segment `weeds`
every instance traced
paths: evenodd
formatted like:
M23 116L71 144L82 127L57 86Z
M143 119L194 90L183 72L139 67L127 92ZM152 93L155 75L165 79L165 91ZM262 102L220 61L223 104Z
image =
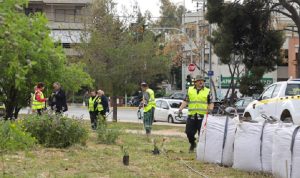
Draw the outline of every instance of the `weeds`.
M99 117L98 122L97 134L97 138L99 142L99 143L110 144L115 144L120 134L120 130L110 129L107 128L107 124L106 120L102 117Z
M31 148L35 145L36 141L36 139L32 137L29 133L25 132L21 126L20 121L16 122L10 121L0 121L0 151L1 161L3 166L2 170L2 174L4 177L5 173L5 167L4 154L6 153L15 151L20 150L27 150Z

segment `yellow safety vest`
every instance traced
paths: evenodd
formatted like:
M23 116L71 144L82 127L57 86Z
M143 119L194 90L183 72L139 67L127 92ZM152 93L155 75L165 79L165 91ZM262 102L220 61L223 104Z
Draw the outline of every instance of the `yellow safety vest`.
M101 97L98 97L97 102L97 110L99 111L103 111L103 105L101 103Z
M148 88L146 91L148 94L149 92L150 97L148 103L146 107L144 107L144 112L147 112L153 108L157 107L156 106L155 99L154 91L153 90Z
M89 103L88 108L89 111L95 111L94 104L97 99L96 95L94 99L93 100L91 96L89 99Z
M32 108L34 110L41 109L45 108L45 102L43 102L37 101L35 97L36 93L36 91L33 97ZM44 99L44 96L42 92L40 90L41 96L40 94L41 97L39 98Z
M194 88L194 86L190 87L189 86L188 93L189 100L188 107L188 113L189 115L202 114L206 114L208 105L207 102L207 98L209 94L210 90L209 89L205 87L199 91L198 95L197 93L197 89Z

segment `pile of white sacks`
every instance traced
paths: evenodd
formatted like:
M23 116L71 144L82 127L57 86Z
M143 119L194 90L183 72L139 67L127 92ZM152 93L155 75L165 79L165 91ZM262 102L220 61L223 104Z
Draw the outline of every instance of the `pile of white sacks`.
M240 121L237 117L233 118L226 116L215 116L209 115L203 122L197 147L197 159L204 162L220 164L226 166L231 166L236 169L254 172L265 172L272 173L275 177L290 178L300 178L300 135L299 130L300 126L286 123L280 123L269 120L261 119L257 119L261 122L252 122Z

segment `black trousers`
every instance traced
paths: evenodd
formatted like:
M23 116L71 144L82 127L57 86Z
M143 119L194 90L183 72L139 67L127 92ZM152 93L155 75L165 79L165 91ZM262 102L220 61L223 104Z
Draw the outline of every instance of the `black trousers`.
M204 116L202 115L189 115L187 119L186 125L186 129L185 131L190 144L193 145L195 144L195 139L196 141L195 135L198 131L198 136L200 135L200 131L203 119Z
M89 111L90 116L91 124L92 129L96 129L97 127L97 121L98 111Z
M42 109L37 109L37 113L38 115L42 115Z

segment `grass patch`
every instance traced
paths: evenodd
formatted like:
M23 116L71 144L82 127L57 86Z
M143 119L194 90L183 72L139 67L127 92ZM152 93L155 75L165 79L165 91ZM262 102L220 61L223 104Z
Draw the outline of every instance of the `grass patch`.
M108 128L115 129L126 130L143 130L143 124L141 123L128 123L112 122L108 122ZM153 131L166 130L178 130L178 132L184 132L185 128L185 125L183 124L175 124L174 126L166 125L155 125L155 122L152 129Z
M5 163L5 176L10 177L63 177L67 178L76 177L114 177L118 178L131 177L188 177L195 178L200 176L189 169L183 164L183 161L195 169L209 177L230 177L230 178L271 177L270 175L252 173L237 171L231 168L226 168L215 165L201 163L195 159L195 154L188 153L188 142L186 138L178 137L151 136L149 140L145 135L139 134L124 133L120 135L115 145L97 144L97 133L90 131L86 146L78 145L74 145L66 149L47 148L39 147L34 150L27 152L18 152L14 154L8 154L4 155ZM119 123L109 123L108 126L112 128L117 128L134 129L137 124ZM130 157L130 161L129 166L124 166L122 162L123 154L120 146L126 146ZM152 142L153 138L157 141L157 145L161 151L161 155L153 155L151 151L155 148ZM177 127L169 127L166 129L176 129ZM0 162L0 171L4 165Z

